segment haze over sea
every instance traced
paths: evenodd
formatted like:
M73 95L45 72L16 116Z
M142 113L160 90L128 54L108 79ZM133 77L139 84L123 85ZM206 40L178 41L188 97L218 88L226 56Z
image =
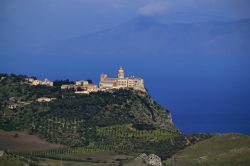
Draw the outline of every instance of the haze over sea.
M47 78L51 80L68 78L72 80L91 79L97 84L101 73L105 73L116 77L119 66L123 66L126 75L134 75L144 78L146 86L153 98L171 111L175 123L179 129L185 133L204 132L237 132L250 134L250 73L250 31L250 23L249 2L245 0L236 1L230 0L223 0L219 2L210 2L191 0L173 2L160 0L132 1L114 1L110 0L102 1L76 0L72 1L62 0L49 1L45 0L32 1L26 0L20 2L16 0L11 1L3 0L0 5L0 72L34 75L41 79Z

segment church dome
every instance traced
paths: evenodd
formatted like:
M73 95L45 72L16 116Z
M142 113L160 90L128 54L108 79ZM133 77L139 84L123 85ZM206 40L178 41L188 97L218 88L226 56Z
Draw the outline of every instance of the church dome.
M118 71L118 78L124 78L124 71L122 67L120 67L120 69Z
M121 68L117 71L120 73L124 73L124 71L122 67L119 67Z

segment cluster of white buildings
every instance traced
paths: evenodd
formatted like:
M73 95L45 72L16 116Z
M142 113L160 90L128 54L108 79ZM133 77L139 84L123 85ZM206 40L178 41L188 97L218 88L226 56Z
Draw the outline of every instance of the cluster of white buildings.
M128 88L137 90L145 92L144 81L142 78L138 78L133 76L127 77L125 77L124 71L121 66L118 72L118 76L113 78L109 77L107 74L101 74L100 79L99 86L85 80L76 81L75 84L65 84L61 85L61 89L63 90L74 89L76 94L88 94L91 92L103 91L122 88L124 89ZM38 80L33 78L27 78L26 81L35 86L39 85L52 86L53 86L53 82L46 79L43 81Z
M101 74L100 79L99 86L96 85L88 82L89 81L76 81L75 84L66 84L61 86L61 89L75 89L75 93L79 93L88 94L91 92L104 91L115 89L125 88L123 89L129 88L146 92L144 85L144 80L141 78L137 78L132 76L130 77L125 77L124 72L124 71L121 66L120 69L118 71L118 77L114 78L110 78L107 74Z
M37 79L31 78L26 78L26 81L32 85L36 86L40 85L49 86L53 86L53 82L48 80L46 77L44 81L42 81Z
M94 84L90 81L83 80L79 81L77 81L73 84L67 84L61 85L61 89L64 90L74 89L75 93L78 94L89 94L90 92L105 91L116 89L132 89L141 91L146 92L144 85L144 81L142 78L138 78L133 76L127 77L125 77L124 72L124 71L121 66L118 72L118 76L114 78L108 77L108 75L106 74L101 74L100 79L99 86ZM43 81L37 79L31 78L26 78L26 82L31 85L36 86L40 85L47 86L53 86L53 82L46 79ZM15 109L18 107L32 103L30 102L20 102L10 101L9 109ZM45 97L41 97L36 99L37 102L51 102L57 99L55 98ZM1 78L1 80L3 79L5 78Z
M83 80L79 80L81 81L76 81L75 84L65 84L61 86L61 89L74 89L76 94L89 94L91 92L97 92L99 90L98 86L94 84L89 82L90 81Z

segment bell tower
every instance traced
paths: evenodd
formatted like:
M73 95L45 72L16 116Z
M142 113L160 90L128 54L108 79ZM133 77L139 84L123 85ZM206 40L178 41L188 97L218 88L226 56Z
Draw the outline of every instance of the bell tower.
M122 78L123 80L124 76L124 71L122 67L120 67L120 69L118 71L118 78Z

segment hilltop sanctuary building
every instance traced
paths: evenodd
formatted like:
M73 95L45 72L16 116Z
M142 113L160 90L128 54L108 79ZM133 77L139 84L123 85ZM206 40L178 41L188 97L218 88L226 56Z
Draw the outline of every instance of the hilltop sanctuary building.
M130 77L124 77L124 71L121 66L120 69L118 71L118 77L116 78L111 78L106 74L101 74L100 79L99 88L103 90L112 89L127 88L131 88L133 89L142 91L146 91L144 85L144 80L142 78Z

